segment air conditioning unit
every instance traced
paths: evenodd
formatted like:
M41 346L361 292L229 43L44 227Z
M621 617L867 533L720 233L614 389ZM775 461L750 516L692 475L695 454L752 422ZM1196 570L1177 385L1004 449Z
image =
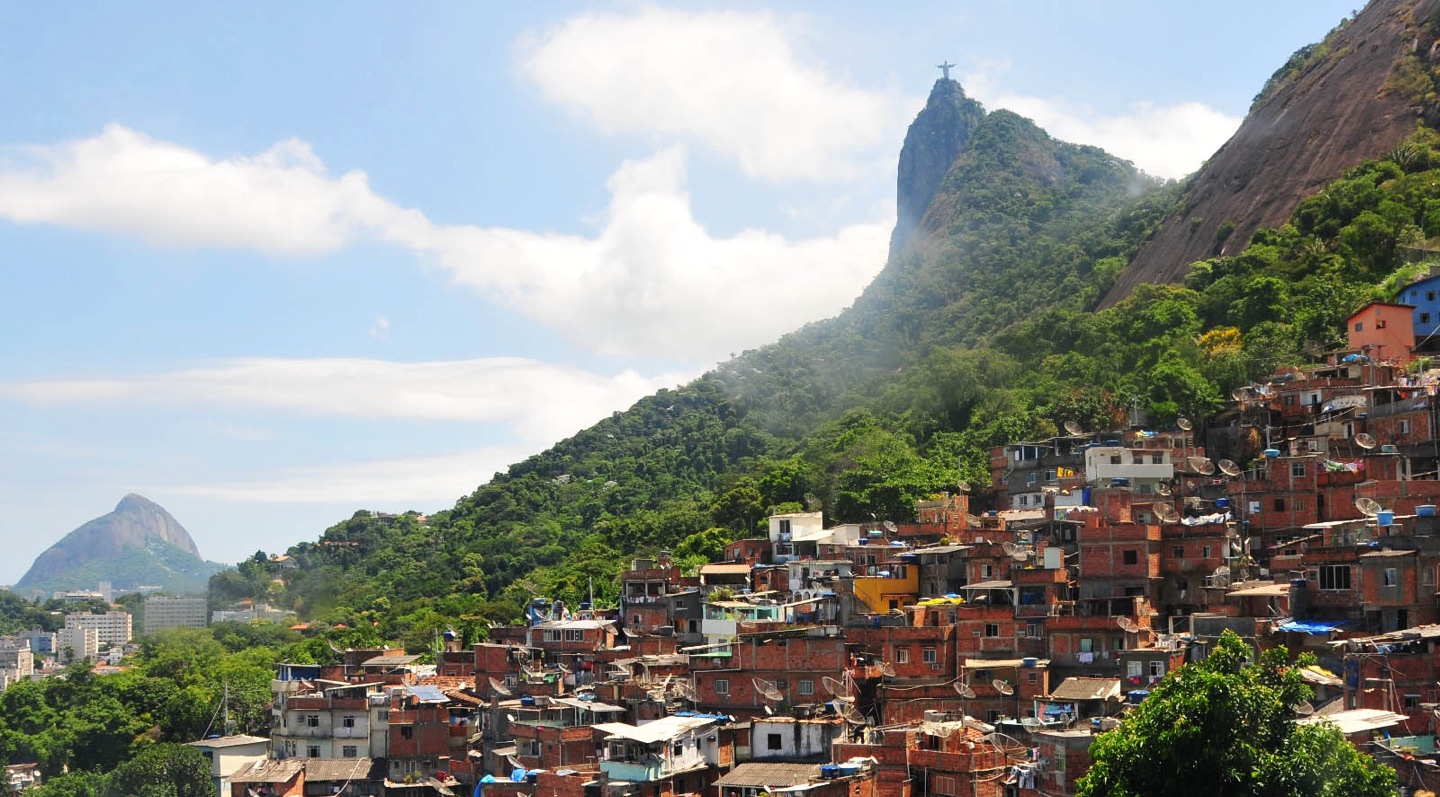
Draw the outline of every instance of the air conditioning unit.
M972 632L972 636L976 638L980 638L982 635L982 631L978 630L976 630Z

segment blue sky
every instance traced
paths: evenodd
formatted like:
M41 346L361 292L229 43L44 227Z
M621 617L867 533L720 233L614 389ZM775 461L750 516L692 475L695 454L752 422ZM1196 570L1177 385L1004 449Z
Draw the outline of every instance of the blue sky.
M1357 4L1300 0L1273 3L973 2L741 4L346 4L93 3L0 5L0 277L0 540L11 553L0 566L0 583L14 582L46 546L135 491L158 501L192 532L206 557L225 562L310 539L355 510L443 509L505 467L660 388L682 383L732 354L844 309L880 268L894 214L895 163L905 131L947 58L972 97L1031 116L1058 138L1099 145L1159 176L1180 177L1198 167L1235 129L1264 80L1298 47L1319 39Z

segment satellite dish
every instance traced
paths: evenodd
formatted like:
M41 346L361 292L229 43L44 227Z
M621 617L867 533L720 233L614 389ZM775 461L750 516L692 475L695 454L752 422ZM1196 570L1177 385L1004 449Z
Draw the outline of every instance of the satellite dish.
M1236 463L1228 459L1221 459L1216 464L1220 471L1227 476L1239 476L1242 472Z
M1231 395L1232 399L1238 402L1246 400L1249 396L1249 389L1245 387L1239 387L1232 390Z
M1002 548L1006 554L1013 557L1019 549L1015 543L1010 541L1006 541L1002 543Z
M897 526L892 520L887 520L882 522L882 526L889 532L893 533L897 531Z
M974 691L968 684L963 681L955 681L952 685L959 696L963 699L972 699L976 696Z
M957 489L961 492L967 493L971 491L972 487L969 481L964 480L960 480L957 484Z
M847 685L842 681L829 676L823 676L821 680L824 687L830 694L839 700L846 702L850 702L854 700L855 696Z
M1191 456L1186 459L1186 463L1191 471L1200 472L1202 467L1202 463L1209 463L1207 458L1199 456Z
M1159 503L1152 506L1152 510L1161 523L1174 523L1180 521L1180 514L1173 506L1163 503Z
M1177 427L1183 431L1191 431L1193 428L1193 424L1189 419L1182 416L1183 417L1177 417L1176 422Z
M1173 490L1170 484L1162 482L1162 483L1157 484L1156 490L1158 495L1167 497L1172 495Z
M784 699L784 695L778 689L776 684L761 678L755 677L752 682L757 692L769 700L778 702Z
M1202 458L1200 462L1196 467L1197 472L1204 476L1213 475L1216 471L1216 465L1208 459Z
M507 713L506 716L507 721L512 723L515 722L515 718L513 714Z
M492 690L498 695L508 697L512 695L511 690L501 681L495 678L491 677L488 679Z
M896 677L896 672L893 666L889 661L880 663L879 668L883 676L888 677Z
M1083 436L1085 433L1078 423L1072 420L1068 420L1063 423L1064 430L1071 436Z
M1012 686L1006 681L1002 679L994 679L992 682L992 686L1002 695L1008 696L1013 694L1014 690Z
M1216 569L1212 575L1211 581L1213 586L1220 587L1225 587L1229 586L1231 573L1229 567L1222 565Z
M1367 497L1360 497L1355 500L1354 504L1357 510L1368 517L1373 517L1379 513L1383 508L1377 500Z
M1129 617L1121 616L1116 618L1118 627L1127 633L1138 633L1141 629L1139 625Z
M1029 560L1033 555L1031 551L1027 549L1018 549L1012 556L1013 559L1017 561L1022 562Z
M839 714L848 723L854 725L863 725L867 723L866 717L862 714L852 705L845 703L838 707Z
M1372 434L1361 432L1354 435L1353 439L1356 445L1367 450L1375 448L1377 444L1377 440Z
M1314 713L1315 707L1308 701L1303 701L1293 707L1295 713L1300 716L1308 716Z
M804 494L803 498L808 510L812 512L820 509L822 505L821 501L814 493L808 492Z

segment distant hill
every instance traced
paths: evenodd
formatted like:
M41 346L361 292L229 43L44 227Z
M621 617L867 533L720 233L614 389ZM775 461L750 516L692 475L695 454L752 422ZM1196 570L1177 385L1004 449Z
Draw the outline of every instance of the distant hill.
M172 593L204 593L210 576L227 566L203 560L196 544L187 531L164 509L152 501L136 494L127 494L113 511L81 525L41 554L15 587L16 591L43 590L94 589L99 581L109 581L117 591L145 585L157 585Z

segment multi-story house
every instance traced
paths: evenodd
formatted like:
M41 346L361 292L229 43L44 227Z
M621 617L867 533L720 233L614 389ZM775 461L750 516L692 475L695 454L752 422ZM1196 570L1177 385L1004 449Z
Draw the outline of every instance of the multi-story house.
M599 769L610 787L604 797L668 797L689 793L705 793L718 778L718 767L722 764L720 740L715 717L671 716L637 726L624 723L598 723L593 728L603 745Z

